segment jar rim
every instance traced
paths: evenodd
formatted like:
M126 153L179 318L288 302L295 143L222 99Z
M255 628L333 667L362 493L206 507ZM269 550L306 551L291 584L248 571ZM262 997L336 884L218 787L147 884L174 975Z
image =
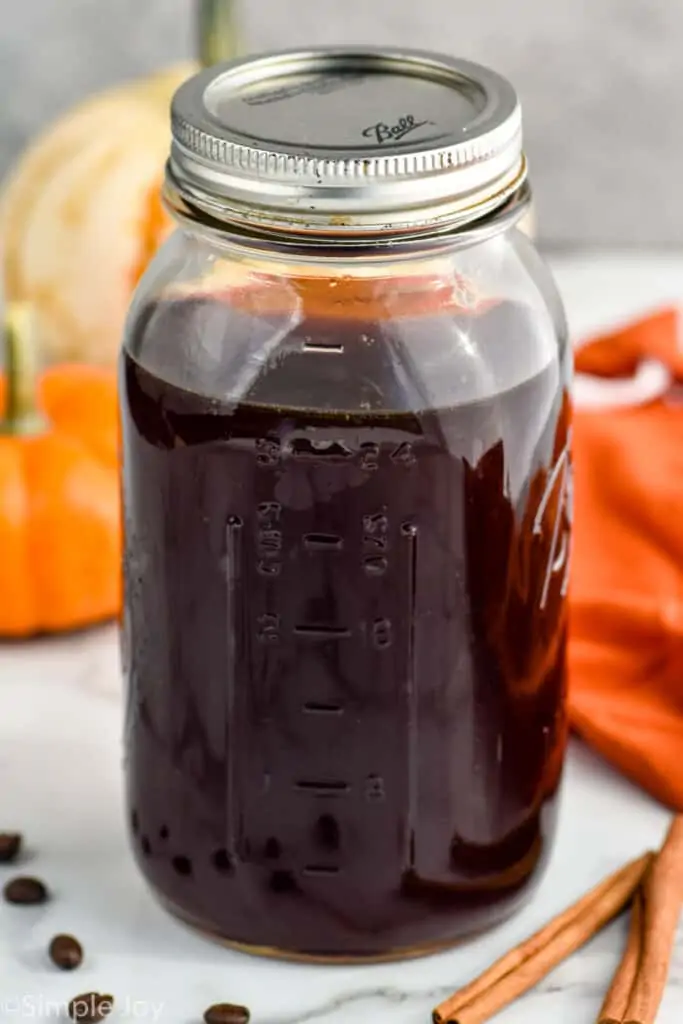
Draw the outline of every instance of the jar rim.
M236 244L266 250L273 254L280 252L288 258L294 253L322 257L347 252L359 257L404 254L408 257L412 254L426 250L467 248L503 233L518 224L528 212L533 196L528 178L524 179L516 189L501 202L473 220L454 225L448 222L406 231L385 232L381 234L337 234L333 229L316 233L296 230L296 226L266 226L232 217L223 207L216 208L188 196L178 187L168 172L162 190L162 202L170 216L185 230L198 230L219 247Z

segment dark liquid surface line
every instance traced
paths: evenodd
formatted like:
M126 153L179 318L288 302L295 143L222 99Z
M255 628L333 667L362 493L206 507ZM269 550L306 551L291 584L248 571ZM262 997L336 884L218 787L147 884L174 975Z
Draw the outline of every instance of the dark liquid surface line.
M235 515L228 519L226 531L225 575L226 579L226 614L227 648L226 684L225 748L227 753L226 762L226 832L225 839L227 858L235 859L237 846L235 756L236 745L234 741L236 684L237 684L237 639L240 627L237 604L242 574L241 570L242 520Z
M407 651L405 689L408 715L407 722L407 779L408 785L405 846L408 869L415 869L415 835L417 820L418 740L419 741L417 695L415 672L415 618L417 607L416 583L417 575L418 540L418 527L410 522L402 524L401 533L406 540L408 549L407 554L408 564L407 597L408 647Z

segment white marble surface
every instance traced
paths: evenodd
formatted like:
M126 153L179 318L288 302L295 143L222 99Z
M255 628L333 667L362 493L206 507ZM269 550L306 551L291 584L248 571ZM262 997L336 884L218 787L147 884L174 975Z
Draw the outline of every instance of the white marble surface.
M570 753L557 848L539 894L521 915L490 935L456 951L400 965L331 968L277 964L232 953L193 934L156 907L129 857L123 826L120 761L120 692L115 631L110 627L74 638L0 647L0 828L18 828L27 836L27 852L20 869L40 875L50 884L54 898L44 907L18 908L0 904L0 1023L57 1018L61 1007L77 993L94 989L114 993L118 1003L117 1017L175 1024L200 1020L203 1009L214 1001L240 1001L252 1007L254 1024L343 1024L372 1019L373 1024L426 1024L434 1004L632 855L659 841L669 815L576 743ZM582 333L662 302L679 301L683 294L683 257L607 257L561 261L555 265L574 329ZM619 921L564 964L533 992L499 1016L500 1024L591 1024L624 942L624 924ZM87 962L77 974L63 975L52 968L44 952L50 937L61 930L77 934L86 946ZM659 1024L679 1024L683 1016L683 941L677 949ZM0 868L0 884L18 869Z

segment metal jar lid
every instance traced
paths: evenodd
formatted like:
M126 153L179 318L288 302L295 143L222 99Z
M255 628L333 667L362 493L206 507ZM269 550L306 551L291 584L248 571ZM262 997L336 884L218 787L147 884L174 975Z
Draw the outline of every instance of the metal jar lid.
M398 233L448 228L472 221L503 205L524 183L526 166L522 150L521 113L516 93L506 79L478 64L420 51L356 47L275 53L214 66L187 81L176 93L172 107L173 144L167 170L167 196L217 219L267 229L338 235Z

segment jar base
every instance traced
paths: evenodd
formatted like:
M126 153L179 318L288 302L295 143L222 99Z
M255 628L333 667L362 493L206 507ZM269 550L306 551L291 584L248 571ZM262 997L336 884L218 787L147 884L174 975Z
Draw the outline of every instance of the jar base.
M454 938L395 949L382 954L327 954L305 953L264 945L257 945L228 939L220 933L181 908L174 902L152 888L152 893L161 906L177 920L209 940L230 950L250 956L290 963L336 966L371 965L424 958L466 945L481 936L493 931L504 924L522 910L531 901L536 889L535 885L531 890L523 893L494 923L473 929Z

